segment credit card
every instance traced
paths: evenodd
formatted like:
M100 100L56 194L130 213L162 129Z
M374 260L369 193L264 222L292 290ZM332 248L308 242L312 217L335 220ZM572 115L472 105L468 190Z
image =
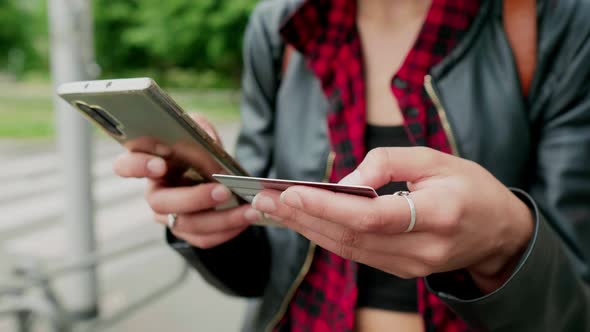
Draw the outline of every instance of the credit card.
M265 189L269 189L283 191L292 186L307 186L327 190L334 192L342 193L372 198L379 196L373 188L366 186L355 186L330 183L273 179L253 177L218 174L211 175L218 181L228 187L234 193L250 203L259 192Z

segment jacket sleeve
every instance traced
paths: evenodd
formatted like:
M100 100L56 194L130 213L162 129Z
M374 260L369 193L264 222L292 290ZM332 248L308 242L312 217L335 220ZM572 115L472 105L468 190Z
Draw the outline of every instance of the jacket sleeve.
M445 283L439 274L426 277L428 287L471 325L487 331L590 331L590 86L590 60L589 23L578 22L584 29L570 29L557 55L550 55L550 64L540 63L548 71L550 66L552 74L547 74L538 86L537 100L531 101L531 108L536 144L531 163L530 185L525 192L515 191L518 196L529 205L534 213L535 225L533 236L513 275L505 284L492 293L482 297L461 297L459 292L453 290L461 286Z
M247 171L253 176L266 177L271 166L273 134L274 98L278 83L275 72L275 56L270 34L265 23L270 12L269 1L258 4L251 16L245 32L243 53L244 69L242 77L241 129L236 148L236 157ZM235 238L214 248L204 250L192 246L167 232L167 242L192 266L199 271L205 280L226 294L249 297L261 296L269 280L271 257L268 235L264 227L252 226Z

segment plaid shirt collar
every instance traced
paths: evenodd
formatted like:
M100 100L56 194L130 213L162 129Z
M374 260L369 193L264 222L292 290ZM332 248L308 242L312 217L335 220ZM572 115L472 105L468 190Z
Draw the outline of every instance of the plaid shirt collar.
M366 123L365 87L360 40L356 25L357 2L352 0L307 0L286 22L280 30L284 40L303 54L309 67L319 79L323 90L330 103L327 119L331 147L335 155L330 181L336 182L353 170L362 160L366 153L364 134ZM480 5L480 0L434 0L413 48L391 82L391 90L398 101L409 137L417 145L425 145L444 152L451 152L451 147L443 129L435 107L424 91L423 80L433 66L440 62L453 48L478 12ZM356 265L320 248L316 253L311 268L295 294L286 314L278 325L276 330L301 331L344 331L353 329L357 288L355 281ZM434 295L426 291L422 281L418 285L419 310L424 319L427 330L434 329L438 331L467 331L467 326ZM452 274L451 278L466 276Z
M341 45L353 40L356 29L356 22L357 0L307 0L286 20L281 29L281 32L286 41L308 57L313 57L321 54L321 45Z

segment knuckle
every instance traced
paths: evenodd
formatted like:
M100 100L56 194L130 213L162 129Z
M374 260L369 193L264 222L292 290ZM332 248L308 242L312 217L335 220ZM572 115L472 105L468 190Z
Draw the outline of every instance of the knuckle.
M150 181L148 181L147 185L144 190L144 197L147 202L148 198L149 197L154 193L156 186L154 182Z
M355 231L347 229L345 229L342 233L340 241L340 244L345 247L355 247L358 243L358 235Z
M168 213L165 208L164 204L162 202L161 198L158 196L161 196L154 193L150 193L146 195L146 200L151 209L155 212L159 214L164 214Z
M187 242L188 243L192 245L194 245L192 240L191 238L186 236L187 235L179 232L177 231L179 230L173 229L168 231L177 238Z
M387 152L387 148L383 147L379 147L373 149L368 152L366 159L370 161L379 161L385 158L386 158Z
M138 174L137 170L134 169L133 164L133 159L129 153L122 153L113 161L112 165L112 169L115 174L121 177L137 177L143 174Z
M194 246L201 249L208 249L214 247L217 243L211 239L211 237L200 235L193 234L188 242Z
M281 217L287 220L293 221L296 220L300 220L301 216L302 218L302 214L299 210L291 208L286 208L288 209L285 209L284 213Z
M190 243L194 246L201 249L206 249L206 244L203 238L198 236L196 236L191 239Z
M416 151L420 154L426 156L431 156L435 150L429 147L425 146L418 146L414 148L416 149Z
M340 244L338 250L337 254L341 257L347 260L354 260L354 251L352 248L345 246L347 245Z
M403 269L398 268L392 271L389 271L389 273L393 274L398 277L404 279L411 279L416 278L416 275L407 269L401 268Z
M462 217L462 209L459 205L455 204L447 204L445 207L440 209L438 219L436 224L439 232L443 234L451 234L455 233L458 229L460 225L460 221Z
M151 195L153 191L151 189L149 185L147 188L146 187L143 193L143 196L145 200L148 204L149 206L149 200Z
M194 202L192 205L198 210L214 208L216 204L211 195L212 187L208 184L199 184L194 186L187 192L183 196L187 201Z
M217 244L216 242L206 238L200 240L200 246L198 246L202 249L209 249L216 246Z
M317 217L320 219L326 220L330 220L328 211L327 206L326 204L319 204L316 208ZM305 204L304 202L301 203Z
M440 161L440 154L435 150L429 147L421 146L416 148L419 156L423 158L425 164L438 164Z
M248 221L245 216L245 213L246 209L236 209L231 212L230 216L231 217L227 219L227 224L228 228L236 228L245 225L247 225Z
M152 214L152 219L155 221L153 222L159 223L163 223L162 215L154 212Z
M124 154L119 154L113 162L112 165L112 170L115 174L119 176L123 176L124 175L123 168L123 162Z
M378 231L383 229L384 225L384 220L380 213L376 211L370 211L364 215L360 221L359 226L359 230L363 232L373 232Z
M199 113L193 112L189 113L190 117L209 134L215 141L219 141L219 137L217 132L215 128L209 120L203 115Z
M396 276L402 279L406 279L407 280L415 278L415 276L407 272L397 272L393 274L397 275Z
M432 272L431 268L429 266L420 264L414 264L416 265L411 266L409 270L410 278L420 278L425 277L431 274Z
M434 245L426 246L421 258L422 261L426 266L434 268L445 266L448 262L450 258L449 253L450 251L447 245L441 244L437 244L439 245Z
M209 124L205 117L201 114L197 112L189 112L189 116L196 122L200 125Z

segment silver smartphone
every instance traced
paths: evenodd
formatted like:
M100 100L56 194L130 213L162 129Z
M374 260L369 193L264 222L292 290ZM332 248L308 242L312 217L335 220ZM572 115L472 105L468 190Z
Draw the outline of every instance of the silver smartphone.
M85 81L66 83L58 87L57 94L110 136L130 151L143 152L151 152L155 143L163 144L171 148L172 152L169 157L178 168L187 170L182 177L196 181L217 181L210 175L217 173L236 175L247 175L246 171L218 144L168 95L150 78L121 79Z

